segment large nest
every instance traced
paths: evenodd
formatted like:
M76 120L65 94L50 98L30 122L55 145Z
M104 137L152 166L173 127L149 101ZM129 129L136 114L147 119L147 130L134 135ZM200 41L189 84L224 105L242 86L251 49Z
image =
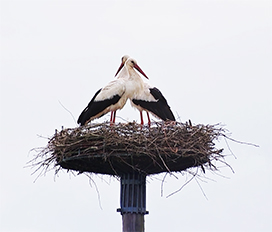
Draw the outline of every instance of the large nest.
M37 155L43 160L38 163L40 167L47 167L52 164L58 167L81 172L87 172L114 175L120 176L125 173L141 172L147 175L165 172L177 172L185 170L191 167L195 167L200 166L204 172L206 168L211 169L216 169L212 162L215 160L223 160L222 149L217 149L214 142L221 136L225 136L224 131L219 125L196 125L192 126L191 123L154 123L150 128L134 123L129 123L125 124L121 123L111 126L106 122L101 124L96 124L58 131L54 135L49 141L46 147Z

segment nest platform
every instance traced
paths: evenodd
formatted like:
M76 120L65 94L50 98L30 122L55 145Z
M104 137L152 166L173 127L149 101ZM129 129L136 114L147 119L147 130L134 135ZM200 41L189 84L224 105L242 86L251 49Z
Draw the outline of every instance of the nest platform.
M57 131L49 141L47 147L43 149L40 156L44 158L40 165L48 165L52 163L56 166L66 169L81 172L87 172L120 176L127 173L139 172L147 175L156 174L164 172L180 172L192 167L201 167L204 172L206 168L213 169L217 169L212 163L213 160L219 160L223 158L223 149L219 149L215 148L215 142L220 136L224 136L224 130L217 125L192 125L189 123L180 123L153 123L151 127L144 126L134 123L121 123L111 126L107 123L89 125Z

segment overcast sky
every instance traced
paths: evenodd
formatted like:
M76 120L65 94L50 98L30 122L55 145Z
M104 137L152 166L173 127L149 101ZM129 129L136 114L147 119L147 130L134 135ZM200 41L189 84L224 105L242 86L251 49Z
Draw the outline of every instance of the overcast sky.
M76 120L97 90L113 79L123 55L129 55L137 60L138 64L150 79L150 83L161 90L179 121L184 122L190 119L195 124L211 124L222 123L231 133L232 139L259 144L259 148L239 144L229 141L229 145L236 158L229 151L223 139L216 146L226 148L227 161L233 168L235 173L223 166L217 174L209 172L200 179L192 181L181 191L169 198L165 196L180 188L190 177L185 173L177 174L178 178L167 177L161 197L161 175L148 178L147 191L147 210L151 213L144 218L147 232L184 231L268 232L272 230L272 174L271 170L272 140L272 98L271 69L272 57L271 1L89 1L1 1L1 74L0 143L1 147L0 174L1 185L0 196L0 230L4 232L54 232L121 231L121 215L115 211L119 206L119 183L116 179L105 176L92 176L100 194L85 175L74 176L63 171L56 177L52 171L34 181L38 175L30 175L34 170L25 167L27 162L35 156L36 152L28 152L33 148L46 146L48 137L53 136L55 129L77 127L74 119L64 107L69 110ZM139 113L127 104L123 110L117 112L118 122L139 120ZM99 121L109 120L108 114Z

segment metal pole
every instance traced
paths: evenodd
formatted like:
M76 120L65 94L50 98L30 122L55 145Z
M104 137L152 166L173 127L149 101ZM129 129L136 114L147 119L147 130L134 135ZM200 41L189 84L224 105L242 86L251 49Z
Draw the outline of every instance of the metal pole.
M135 172L134 173L122 174L120 184L121 182L120 200L121 208L116 210L121 213L122 217L123 225L123 232L144 232L144 215L149 213L146 210L146 175L141 173Z

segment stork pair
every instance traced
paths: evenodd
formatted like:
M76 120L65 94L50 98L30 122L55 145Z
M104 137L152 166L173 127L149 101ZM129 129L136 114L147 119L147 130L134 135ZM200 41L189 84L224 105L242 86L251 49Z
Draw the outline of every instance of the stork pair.
M143 81L140 75L135 71L138 70L144 77L148 78L138 65L135 59L131 58L128 56L122 56L122 62L116 74L117 79L110 82L103 88L98 90L87 106L80 115L77 122L81 125L85 125L92 120L100 117L111 111L110 123L115 124L116 111L123 108L129 98L131 103L131 105L140 111L141 125L144 125L143 118L143 111L147 112L148 123L149 127L151 124L149 112L155 116L165 121L168 120L175 121L175 118L166 100L160 91L156 87L151 87Z

